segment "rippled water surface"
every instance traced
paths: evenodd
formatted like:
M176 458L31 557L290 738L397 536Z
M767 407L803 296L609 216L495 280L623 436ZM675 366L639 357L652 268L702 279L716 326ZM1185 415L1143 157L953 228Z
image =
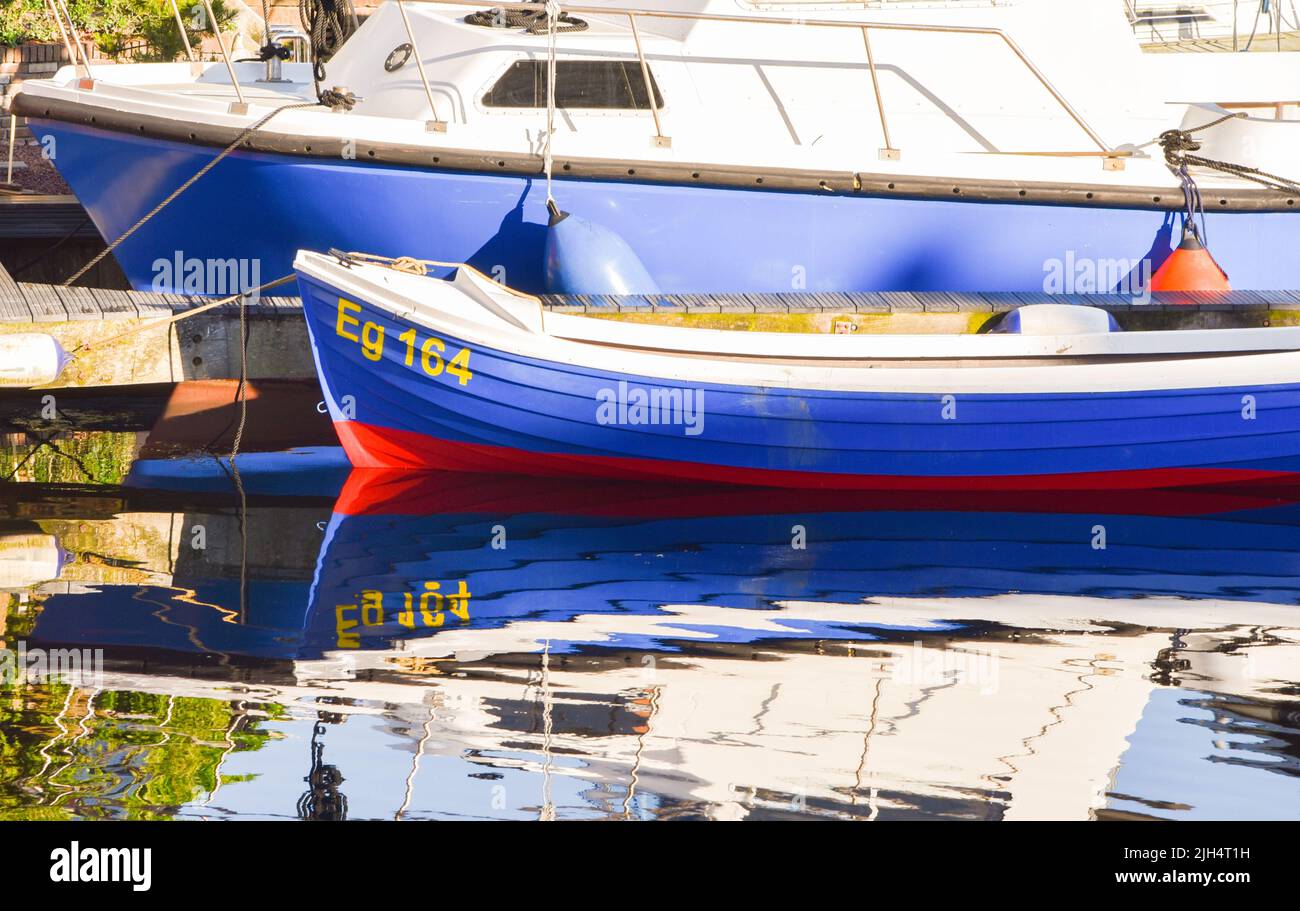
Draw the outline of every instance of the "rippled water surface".
M90 662L80 675L30 668L0 691L0 814L7 818L385 818L389 819L764 818L1300 818L1300 509L1264 492L910 498L545 482L447 475L348 474L332 449L241 458L242 493L216 459L140 460L120 477L70 477L34 459L0 490L0 636L9 655L69 648Z

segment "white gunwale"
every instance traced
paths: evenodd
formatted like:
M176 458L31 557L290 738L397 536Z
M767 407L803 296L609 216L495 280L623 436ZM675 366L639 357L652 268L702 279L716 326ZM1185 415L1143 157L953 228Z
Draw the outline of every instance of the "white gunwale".
M821 335L713 330L628 323L542 311L541 301L507 289L469 268L460 268L451 279L412 275L377 264L342 264L333 256L300 250L294 269L354 300L464 343L566 366L673 381L750 385L777 389L927 394L976 393L1077 393L1203 389L1300 384L1300 327L1097 333L1065 335ZM1039 359L1059 359L1060 365L1040 365ZM313 306L306 292L303 306Z

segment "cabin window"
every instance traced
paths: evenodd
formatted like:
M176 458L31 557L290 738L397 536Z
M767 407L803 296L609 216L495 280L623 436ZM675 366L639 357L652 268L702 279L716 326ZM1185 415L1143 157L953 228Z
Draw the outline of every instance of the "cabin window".
M639 61L558 61L556 73L556 103L558 107L571 109L648 110L646 86ZM516 61L486 94L483 99L484 106L492 108L545 108L547 104L547 62L531 61ZM652 73L651 80L656 108L663 108L663 99Z

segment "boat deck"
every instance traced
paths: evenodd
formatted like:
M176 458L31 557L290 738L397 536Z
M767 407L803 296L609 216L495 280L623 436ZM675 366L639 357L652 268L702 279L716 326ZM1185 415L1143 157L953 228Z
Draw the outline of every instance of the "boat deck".
M1055 295L1044 293L894 292L795 292L776 294L726 294L599 296L541 296L547 310L592 315L651 313L757 313L794 314L809 313L900 314L931 313L999 313L1032 304L1087 304L1114 312L1185 313L1191 308L1199 311L1294 310L1300 307L1300 292L1281 291L1273 292L1243 291L1226 293L1176 292L1152 294L1150 302L1136 301L1128 295Z

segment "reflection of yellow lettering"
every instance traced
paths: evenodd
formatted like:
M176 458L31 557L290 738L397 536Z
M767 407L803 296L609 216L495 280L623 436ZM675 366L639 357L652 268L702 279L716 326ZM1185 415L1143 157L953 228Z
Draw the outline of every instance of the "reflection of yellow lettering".
M349 619L344 616L346 611L355 611L358 607L354 604L342 604L336 606L336 628L337 644L339 648L360 648L360 638L358 633L348 631L359 625L355 619Z
M458 584L458 590L456 594L448 595L449 611L463 622L468 622L470 618L469 611L469 602L471 595L464 580L460 580Z
M385 330L383 326L367 321L362 329L361 342L363 349L363 356L372 361L380 361L382 356Z
M419 605L422 619L426 627L441 627L445 621L443 610L444 596L438 592L441 583L435 582L424 582L425 592L420 596ZM434 606L431 613L429 606L430 598L434 599Z
M338 336L354 342L360 342L360 337L345 330L345 325L360 326L359 320L347 314L349 310L360 314L361 309L360 305L350 302L340 297L338 305L338 311L336 327L336 332Z
M407 592L403 594L403 608L398 614L398 623L410 630L416 629L416 614L418 609L420 623L423 627L437 629L445 624L447 611L463 622L468 622L470 593L465 581L461 580L455 593L444 594L440 591L441 583L434 581L423 581L423 590L417 597L415 593ZM363 592L362 616L364 624L371 625L366 619L366 610L372 608L378 612L377 616L382 620L381 593Z
M369 627L379 626L383 624L383 596L381 592L371 590L367 590L362 593L361 614L361 621L364 626Z

